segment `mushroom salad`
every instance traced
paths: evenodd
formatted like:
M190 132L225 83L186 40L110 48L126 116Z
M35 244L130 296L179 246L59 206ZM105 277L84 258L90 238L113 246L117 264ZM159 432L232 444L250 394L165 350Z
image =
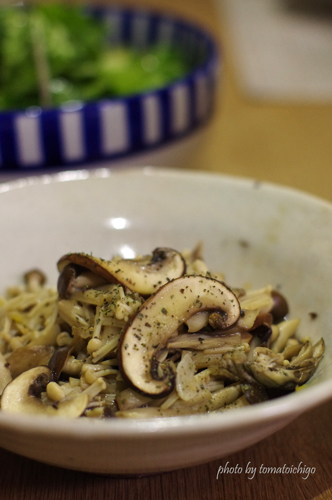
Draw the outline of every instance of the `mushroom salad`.
M156 248L151 255L129 259L118 257L106 260L83 253L67 253L57 263L59 274L57 289L48 288L44 274L37 269L25 274L23 285L9 288L4 296L0 296L0 381L1 411L6 412L67 417L71 418L84 417L150 418L219 412L254 404L294 391L310 380L324 354L324 341L312 342L310 338L298 339L299 319L289 319L287 300L269 285L255 291L226 286L223 274L210 272L202 257L201 246L191 251L178 251L168 248Z

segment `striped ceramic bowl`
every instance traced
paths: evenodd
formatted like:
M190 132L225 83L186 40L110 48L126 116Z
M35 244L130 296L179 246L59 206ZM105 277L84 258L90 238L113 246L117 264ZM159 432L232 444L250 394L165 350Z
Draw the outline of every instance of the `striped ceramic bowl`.
M208 34L199 28L178 19L144 11L105 8L98 10L97 15L101 16L110 28L110 41L130 43L134 46L144 46L161 41L166 44L174 44L185 50L187 57L194 59L199 53L201 62L190 74L166 87L125 98L109 99L86 103L78 102L68 104L58 108L46 109L35 107L20 111L0 112L0 171L26 170L62 166L68 167L106 160L114 160L144 152L168 144L193 132L207 121L213 108L215 83L219 60L214 42Z

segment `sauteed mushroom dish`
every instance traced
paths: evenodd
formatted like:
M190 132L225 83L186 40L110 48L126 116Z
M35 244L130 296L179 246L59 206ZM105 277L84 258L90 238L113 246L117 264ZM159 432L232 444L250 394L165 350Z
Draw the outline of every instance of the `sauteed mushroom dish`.
M299 318L290 318L287 300L270 285L257 289L235 288L225 282L224 275L208 270L199 245L194 251L179 251L169 248L157 248L150 255L127 259L120 257L107 260L83 253L69 253L60 258L57 264L59 274L57 290L48 286L45 275L37 269L25 273L22 285L10 287L0 299L0 403L3 412L65 417L122 418L150 418L221 412L254 404L289 393L302 387L314 373L324 354L324 339L314 342L309 338L300 338Z

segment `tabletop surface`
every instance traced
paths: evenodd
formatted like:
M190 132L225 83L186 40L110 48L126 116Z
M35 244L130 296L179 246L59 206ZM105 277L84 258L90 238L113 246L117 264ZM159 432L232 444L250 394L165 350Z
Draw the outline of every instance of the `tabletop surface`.
M229 499L264 500L268 499L325 500L332 498L332 424L332 401L303 415L274 435L243 451L210 463L182 470L143 477L107 477L65 470L41 464L0 449L0 500L102 500L152 499L157 500L181 499L196 500ZM187 169L215 171L288 185L332 201L332 142L330 138L332 115L332 103L320 104L259 103L242 94L234 70L234 56L229 29L213 0L141 0L140 5L168 11L198 22L213 33L223 50L224 64L216 111L206 130L206 134L198 152L185 158L182 167ZM284 468L284 472L272 474L266 472L266 467ZM302 467L302 473L287 473L287 467ZM137 4L135 0L121 2L131 5ZM255 473L249 473L249 467L254 468ZM108 4L119 3L109 0Z

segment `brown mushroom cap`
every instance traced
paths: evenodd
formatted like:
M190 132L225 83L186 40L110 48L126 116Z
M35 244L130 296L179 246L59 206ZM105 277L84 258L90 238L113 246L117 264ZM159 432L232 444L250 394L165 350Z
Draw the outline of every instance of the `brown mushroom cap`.
M284 319L287 315L289 313L289 309L288 304L284 296L279 292L275 290L272 290L271 295L273 299L273 306L271 311L269 312L271 313L273 317L273 322L278 323Z
M26 272L23 276L24 281L28 289L33 292L38 291L46 282L47 281L46 276L41 270L37 269L31 269L30 271Z

